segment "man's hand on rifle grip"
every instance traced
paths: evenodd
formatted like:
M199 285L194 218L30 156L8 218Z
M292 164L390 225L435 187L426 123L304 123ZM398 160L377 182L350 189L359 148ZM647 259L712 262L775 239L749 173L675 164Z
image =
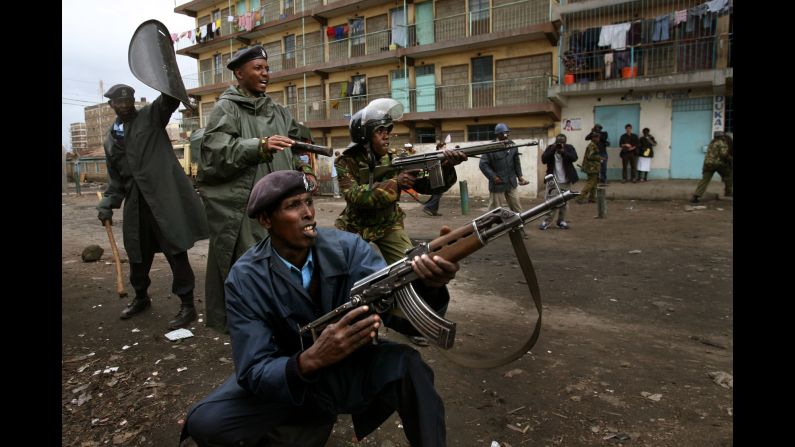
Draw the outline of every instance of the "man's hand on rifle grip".
M338 322L330 324L324 329L313 345L299 355L298 360L298 368L302 375L310 374L320 369L337 363L374 339L381 324L381 318L377 313L362 318L369 310L369 306L360 306L345 314Z
M398 174L397 179L397 183L400 188L405 190L412 189L416 180L416 175L422 170L410 170L402 171Z
M459 263L448 261L437 255L430 256L424 254L421 256L415 256L412 262L412 268L428 287L442 287L455 277L456 273L460 268ZM447 234L452 230L447 226L443 226L440 230L440 237Z

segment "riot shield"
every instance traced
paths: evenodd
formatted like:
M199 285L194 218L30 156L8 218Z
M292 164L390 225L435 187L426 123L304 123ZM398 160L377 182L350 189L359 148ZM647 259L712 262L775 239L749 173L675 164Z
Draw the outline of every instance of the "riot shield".
M128 52L128 63L131 71L136 78L146 85L165 94L178 99L189 109L193 109L180 74L169 31L163 23L153 19L144 22L137 28L131 39Z

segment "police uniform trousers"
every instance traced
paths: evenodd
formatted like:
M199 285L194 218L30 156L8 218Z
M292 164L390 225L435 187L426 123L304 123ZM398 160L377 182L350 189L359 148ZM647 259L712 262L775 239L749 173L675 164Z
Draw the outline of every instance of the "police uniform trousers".
M328 434L337 414L351 414L357 439L362 439L381 425L394 411L398 412L404 427L404 432L411 446L433 447L445 445L446 437L443 403L433 386L433 372L416 350L404 345L381 340L378 345L367 345L339 363L319 372L315 381L306 384L306 394L301 405L272 402L253 395L239 386L234 375L188 412L182 434L183 440L189 436L201 447L270 445L266 441L279 426L306 426L309 431L321 426L328 427ZM303 441L302 447L323 446L328 438L327 434L312 442Z
M139 240L142 258L142 263L130 262L130 282L135 292L137 297L143 298L147 295L147 291L151 283L149 275L155 253L163 252L171 268L172 274L172 293L182 297L192 296L195 284L195 277L186 251L175 253L176 249L170 248L170 244L164 239L156 221L143 195L139 193Z
M598 173L587 173L588 177L584 186L577 201L580 203L587 201L594 202L596 201L596 191L598 180Z
M710 168L704 167L702 171L702 178L699 183L695 192L694 195L698 197L703 196L715 172L719 174L724 184L724 196L732 196L733 184L732 170L731 166L725 164L717 167L712 167Z

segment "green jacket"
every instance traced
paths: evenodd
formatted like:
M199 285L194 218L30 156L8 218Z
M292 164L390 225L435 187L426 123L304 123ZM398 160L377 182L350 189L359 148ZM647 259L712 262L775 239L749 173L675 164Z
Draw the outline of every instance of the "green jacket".
M335 160L335 164L340 191L346 201L346 207L335 222L336 228L359 234L365 241L372 241L382 238L389 230L403 228L403 221L405 214L399 205L400 193L397 183L398 171L387 169L395 154L387 153L377 162L376 172L380 174L374 176L371 189L368 181L363 181L360 175L362 170L368 169L366 150L362 145L352 144ZM445 183L443 188L431 189L429 179L425 177L417 178L413 189L422 194L431 194L442 193L451 187L457 179L454 167L445 165L443 172Z
M587 174L599 174L600 166L602 158L599 154L599 148L595 143L591 142L587 147L584 156L583 155L582 171Z
M726 166L731 166L733 158L730 153L728 144L721 138L715 138L709 145L705 157L703 167L709 169L717 169Z
M223 282L236 259L251 246L269 236L256 220L247 217L246 210L250 192L256 182L268 173L279 170L297 170L312 174L311 167L305 164L289 149L276 153L269 161L262 158L260 151L260 138L275 135L282 135L297 139L302 128L286 108L273 102L268 95L246 96L235 86L230 86L221 96L211 112L202 138L198 163L197 185L205 206L210 234L207 270L216 269L215 275L208 273L206 284L206 296L207 306L220 306L207 312L207 325L216 328L226 326L216 320L225 320L225 310L223 306ZM221 284L214 284L220 278Z
M136 263L142 262L140 243L139 193L146 201L164 239L162 250L170 255L184 252L193 246L194 242L208 237L208 227L202 203L176 157L165 127L179 104L178 100L162 94L153 103L142 108L130 122L124 124L125 139L122 145L111 136L109 128L104 141L104 148L109 179L109 184L97 208L101 214L112 217L112 209L124 206L122 227L124 246L130 261Z

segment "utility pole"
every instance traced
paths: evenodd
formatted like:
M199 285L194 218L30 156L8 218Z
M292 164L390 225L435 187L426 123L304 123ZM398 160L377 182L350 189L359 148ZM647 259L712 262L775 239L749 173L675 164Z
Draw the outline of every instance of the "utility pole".
M62 192L68 195L67 183L66 176L66 164L65 157L66 151L64 146L62 144Z

